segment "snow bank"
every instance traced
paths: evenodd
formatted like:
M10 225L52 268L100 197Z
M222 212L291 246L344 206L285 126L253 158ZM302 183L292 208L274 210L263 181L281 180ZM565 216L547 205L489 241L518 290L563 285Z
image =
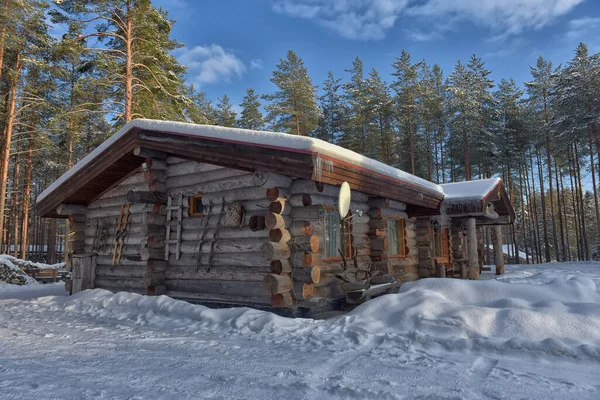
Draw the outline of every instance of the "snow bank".
M68 179L83 168L129 131L134 128L171 133L184 136L202 137L229 141L239 143L292 150L334 158L388 177L406 182L439 194L443 193L440 186L411 174L341 147L319 139L283 133L260 131L176 122L145 119L136 119L127 124L79 162L39 195L37 199L38 203L45 198Z
M346 324L372 333L388 333L407 332L422 341L437 343L451 349L470 349L482 347L503 351L520 349L540 351L554 354L600 358L600 295L593 280L585 277L576 277L568 280L558 279L542 285L512 284L496 281L468 281L449 279L426 279L401 285L400 294L384 296L373 300L357 308L347 316Z
M512 351L531 351L563 356L600 358L600 295L593 280L581 277L567 280L556 280L542 285L510 284L497 281L468 281L449 279L426 279L402 285L400 293L383 296L365 303L347 315L323 321L285 318L271 313L247 308L213 309L176 300L164 296L151 297L128 293L113 293L103 290L86 291L66 299L54 299L48 302L52 308L92 316L133 322L161 329L195 331L206 329L223 334L250 334L268 340L370 343L374 340L411 340L443 347L453 351L461 351L486 349L499 352Z

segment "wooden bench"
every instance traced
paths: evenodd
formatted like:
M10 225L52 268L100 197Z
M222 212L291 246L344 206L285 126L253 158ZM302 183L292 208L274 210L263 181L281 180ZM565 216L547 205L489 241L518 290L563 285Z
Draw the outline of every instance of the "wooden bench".
M47 268L43 269L37 268L28 268L24 270L26 274L40 282L57 282L59 274L58 269L53 269Z

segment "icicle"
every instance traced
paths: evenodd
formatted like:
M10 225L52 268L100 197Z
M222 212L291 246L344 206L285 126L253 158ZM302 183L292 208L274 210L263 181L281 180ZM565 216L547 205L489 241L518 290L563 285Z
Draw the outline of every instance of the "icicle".
M313 173L319 182L321 181L322 177L323 171L329 172L333 172L333 162L327 159L323 159L319 154L313 154Z

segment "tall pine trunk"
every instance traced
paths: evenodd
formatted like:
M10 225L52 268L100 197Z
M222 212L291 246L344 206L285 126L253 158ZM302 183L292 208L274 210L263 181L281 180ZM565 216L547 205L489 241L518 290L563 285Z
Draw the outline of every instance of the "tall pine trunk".
M33 157L33 145L34 143L33 138L34 134L31 128L28 143L28 148L25 163L25 170L23 196L23 202L21 222L22 222L21 231L22 236L21 239L21 258L26 259L29 249L29 236L28 238L29 230L29 206L31 187L32 161Z
M5 216L6 200L8 184L8 170L14 122L17 96L17 89L21 67L21 58L19 53L17 53L15 61L15 73L13 79L10 83L10 98L6 125L2 153L2 159L0 165L1 176L0 177L0 246L4 243L4 239L3 235L5 230Z
M131 0L127 0L126 11L127 12L126 19L126 32L124 33L125 39L125 107L124 118L126 124L132 120L133 97L133 51L132 47L133 43L133 26L132 19Z
M557 208L558 219L559 221L560 243L560 255L557 247L557 261L565 261L566 254L565 249L565 239L563 221L562 203L561 198L562 194L559 182L559 171L558 164L555 157L554 160L556 188Z
M581 234L583 239L583 248L584 260L589 260L589 245L587 235L587 231L585 217L585 212L584 197L581 173L580 160L579 155L578 144L576 143L574 144L575 154L576 170L577 178L577 182L579 193L578 197L580 200L580 213L582 232Z
M540 195L542 211L542 217L544 234L545 254L545 259L547 263L551 262L550 243L548 233L548 225L547 214L546 201L544 181L542 165L539 149L536 149L536 156L538 168L539 181L540 189Z
M21 193L20 188L20 182L21 178L20 173L20 141L16 140L16 150L14 160L14 176L12 184L11 202L12 204L11 208L12 220L11 225L13 228L13 238L12 242L14 247L13 252L14 257L19 257L19 250L18 246L19 242L19 235L20 227L19 220L20 214L19 210Z

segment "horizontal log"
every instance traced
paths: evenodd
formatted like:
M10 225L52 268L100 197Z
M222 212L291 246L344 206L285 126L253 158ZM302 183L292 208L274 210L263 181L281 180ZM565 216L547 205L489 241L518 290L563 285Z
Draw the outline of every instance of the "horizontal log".
M146 266L141 266L103 265L96 265L96 276L101 277L110 277L133 278L142 278L147 274L148 270Z
M165 204L167 199L166 195L163 193L143 191L139 191L129 190L126 195L126 200L131 203L140 203L161 204Z
M269 208L269 212L270 212L283 215L287 215L291 212L292 206L286 199L282 199L280 198L270 203Z
M221 204L224 198L226 203L231 203L239 201L262 200L265 198L264 193L264 189L253 187L245 187L243 188L239 188L210 193L205 192L202 198L202 202L205 206L211 203L216 204ZM193 195L198 194L195 192L189 194Z
M155 181L151 182L147 182L143 181L145 182L134 184L121 184L119 185L102 196L102 200L110 198L125 196L129 190L140 191L162 192L166 192L166 186L164 183ZM93 208L91 204L89 208Z
M265 227L268 229L280 229L285 228L291 224L291 218L283 215L272 213L267 213L265 216Z
M168 156L167 153L157 150L155 150L139 146L136 146L134 149L133 154L139 157L150 158L160 160L166 160Z
M333 207L337 209L338 199L337 197L333 197L315 194L311 195L309 194L303 194L301 200L301 201L304 206L319 205ZM369 211L370 207L365 203L353 201L350 204L350 212L355 213L358 211L363 212ZM294 196L290 198L291 201Z
M199 173L197 172L190 172L186 174L181 174L177 176L169 176L167 182L167 188L187 187L191 185L197 185L241 176L248 175L248 171L244 171L226 168L219 168Z
M205 231L202 226L195 229L184 229L180 238L184 241L191 241L210 240L217 234L218 239L234 239L257 238L269 238L269 231L265 230L261 231L252 231L248 225L240 228L214 228L208 227Z
M300 282L293 282L293 288L291 292L293 298L297 300L307 300L315 295L315 289L314 285L308 283Z
M128 203L126 195L114 197L106 198L102 198L94 202L89 205L88 209L96 209L110 207L119 207L124 204Z
M263 281L263 288L269 295L273 295L282 293L286 293L292 291L293 283L289 276L287 275L265 274Z
M86 223L87 219L86 215L84 214L72 214L74 215L69 215L67 219L71 224L83 222L84 223Z
M180 291L171 290L167 290L165 294L168 296L173 298L206 303L215 303L233 305L270 305L270 296L263 292L259 295L251 296L243 296L235 294L222 294L204 293Z
M170 255L168 261L169 267L178 266L194 266L198 265L202 267L208 267L210 258L210 263L212 267L225 266L250 267L259 266L268 266L270 261L270 260L265 259L263 253L246 253L234 252L230 253L214 253L211 258L208 253L204 254L182 254L178 260L174 255Z
M290 187L290 194L319 194L336 198L339 196L340 187L332 185L319 183L309 180L298 179L294 181ZM363 202L367 202L369 198L367 194L357 191L352 191L351 196L353 201Z
M224 167L211 164L199 163L195 161L191 161L185 160L175 164L170 162L167 160L168 167L167 165L166 173L168 177L174 177L183 175L188 176L194 174L198 174L207 173L216 170L225 169Z
M321 238L317 235L309 235L307 236L301 236L293 237L288 244L291 250L295 252L318 252L320 248L321 242Z
M305 252L299 251L301 252L293 252L290 254L289 261L293 268L305 266L320 266L321 258L319 254L309 252Z
M386 208L387 209L381 208L374 208L369 210L368 210L367 214L372 218L377 218L390 217L407 219L408 217L407 212L394 209Z
M278 229L273 229L269 231L269 238L271 242L281 243L282 244L286 243L291 240L291 235L290 233L287 229L283 228L276 228Z
M306 207L294 207L291 212L290 215L291 218L301 220L318 220L322 218L323 207L318 206L310 206Z
M274 308L292 308L294 305L294 301L292 295L288 292L289 293L284 293L272 295L271 298L271 306Z
M165 278L172 280L210 280L247 281L262 282L264 276L270 272L268 266L254 266L250 267L228 266L215 266L209 269L203 266L172 266L165 271Z
M283 199L283 198L287 198L289 197L288 190L286 187L282 187L274 186L275 187L270 187L266 189L265 196L269 201L273 202L280 198Z
M347 292L349 292L361 290L365 290L370 288L371 284L368 280L360 280L362 281L354 282L347 282L342 284L342 289Z
M146 182L150 182L155 181L165 183L167 180L167 176L164 170L156 170L150 169L146 171L145 170L143 175Z
M186 241L182 241L180 245L180 251L184 254L189 254L208 253L212 251L212 253L253 253L262 251L262 247L264 243L269 243L266 238L227 239L217 238L212 244L212 240L205 240L200 247L200 240ZM176 250L175 246L169 246L170 253L174 255Z
M372 208L391 209L402 211L406 211L406 204L398 201L379 197L371 198L367 201L368 205Z
M114 292L123 291L145 291L146 287L142 278L120 278L96 277L95 282L95 287L104 289L109 290Z
M301 268L294 268L291 274L292 280L301 282L312 283L319 283L320 281L321 272L319 267L305 267Z
M266 295L261 282L235 281L213 280L175 280L165 279L165 285L168 291L172 291L198 293L216 294L225 295L232 295L233 298L240 297L260 297Z
M262 231L266 229L265 222L265 218L264 216L252 215L248 223L250 230L254 232L258 231Z
M87 210L87 206L83 205L73 204L64 204L64 203L59 205L56 209L57 214L68 216L66 215L81 214L85 214Z
M88 219L108 217L116 217L118 218L121 214L121 206L116 206L114 207L109 207L93 209L88 210L87 215L86 213ZM161 213L162 209L161 205L155 204L147 204L140 203L136 204L131 204L129 208L129 214L135 214L151 212L154 213ZM127 211L127 205L123 209L123 217L125 218Z
M314 224L309 221L293 220L289 227L289 231L292 236L297 236L310 235L313 231ZM324 223L320 222L320 227L322 227ZM319 232L319 230L316 231Z
M292 269L290 262L286 259L282 259L284 260L272 260L270 263L270 268L269 266L270 273L277 274L291 273Z
M290 257L290 250L287 244L282 244L270 242L266 242L262 244L261 251L264 257L268 260L282 259L286 259Z
M146 158L144 162L145 163L147 168L149 168L153 170L157 170L166 171L167 167L167 163L166 160L161 160L150 158Z

